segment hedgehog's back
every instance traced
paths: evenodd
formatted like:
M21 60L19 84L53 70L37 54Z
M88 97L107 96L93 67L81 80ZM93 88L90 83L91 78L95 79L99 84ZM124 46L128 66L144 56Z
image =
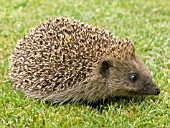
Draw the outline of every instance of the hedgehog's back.
M76 21L72 21L67 19L62 18L60 19L53 19L43 23L31 30L29 34L19 41L11 58L11 71L9 76L14 86L21 90L25 93L34 97L41 98L46 96L55 91L60 92L73 87L78 86L79 83L89 77L94 67L100 60L103 54L105 54L109 46L111 46L114 40L112 36L104 31L99 29Z

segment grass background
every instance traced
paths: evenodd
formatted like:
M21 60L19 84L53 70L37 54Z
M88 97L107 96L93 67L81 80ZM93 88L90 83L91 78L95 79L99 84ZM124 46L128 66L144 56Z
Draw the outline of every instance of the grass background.
M170 127L170 0L131 0L127 1L119 0L110 1L108 0L104 1L98 0L51 0L36 0L1 0L0 3L0 127L47 127L51 128L56 127L90 127L97 128L101 127L130 128L142 127L149 128L153 127L164 128ZM114 100L111 104L102 105L102 113L96 109L93 109L89 106L81 104L49 105L45 103L25 97L22 93L13 89L7 78L8 74L8 58L13 51L17 41L25 35L31 28L52 17L64 17L62 16L82 21L83 22L106 29L118 36L123 38L128 37L134 41L136 45L136 51L141 57L149 68L153 73L154 80L161 90L161 94L158 96L148 96L144 98L135 97L130 99L124 99Z

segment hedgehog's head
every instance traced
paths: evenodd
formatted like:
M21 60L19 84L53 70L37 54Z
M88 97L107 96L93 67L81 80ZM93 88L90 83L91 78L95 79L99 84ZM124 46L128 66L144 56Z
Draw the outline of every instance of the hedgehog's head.
M101 60L100 67L100 71L101 75L107 79L108 86L112 94L112 95L119 96L138 95L157 95L160 93L160 89L156 86L152 79L152 77L151 73L147 68L141 59L135 54L134 45L131 41L127 40L126 41L118 42L117 45L113 48L114 50L110 50L111 56L107 57L107 55L105 56L106 58ZM116 50L115 48L117 46Z

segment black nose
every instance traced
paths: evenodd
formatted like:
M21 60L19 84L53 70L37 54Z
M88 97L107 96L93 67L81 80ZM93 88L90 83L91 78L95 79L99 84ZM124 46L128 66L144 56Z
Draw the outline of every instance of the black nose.
M156 88L156 94L155 95L161 94L160 93L160 89L158 88Z

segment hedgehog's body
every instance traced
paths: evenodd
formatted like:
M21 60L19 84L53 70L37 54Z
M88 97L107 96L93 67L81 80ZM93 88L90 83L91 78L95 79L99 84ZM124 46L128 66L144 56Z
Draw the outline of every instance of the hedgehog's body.
M15 50L11 58L11 67L10 78L14 86L19 89L27 95L33 97L56 102L62 102L69 101L73 102L81 100L88 102L95 102L99 100L104 100L110 97L115 96L137 94L159 94L159 90L153 83L149 72L143 63L134 52L134 44L129 40L120 40L104 31L97 28L78 22L62 18L60 19L56 19L50 20L42 24L31 30L29 34L19 41ZM138 77L142 79L140 80L132 81Z

